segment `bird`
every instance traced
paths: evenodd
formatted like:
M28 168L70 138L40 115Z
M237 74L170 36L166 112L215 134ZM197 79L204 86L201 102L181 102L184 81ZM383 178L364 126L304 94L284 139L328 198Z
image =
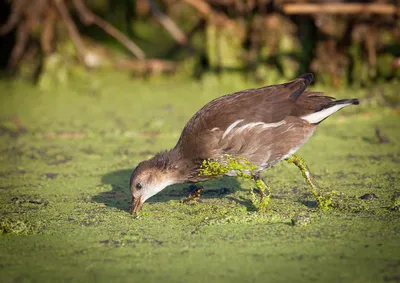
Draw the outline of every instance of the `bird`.
M176 144L172 149L159 152L153 157L138 164L130 176L130 188L132 200L130 210L132 216L137 216L144 202L167 187L174 184L203 182L221 176L212 176L201 174L205 161L216 160L223 163L226 156L243 160L253 165L251 172L246 172L255 180L260 180L260 173L283 160L291 161L301 169L310 186L313 182L306 166L302 169L302 160L295 157L295 153L312 135L318 125L328 117L346 106L359 104L359 100L354 98L337 100L330 96L326 96L321 92L315 92L307 90L314 78L313 74L307 73L285 83L244 90L216 98L205 105L195 113L185 126ZM238 176L240 172L236 170L229 170L222 174L230 176ZM265 194L260 190L261 200Z

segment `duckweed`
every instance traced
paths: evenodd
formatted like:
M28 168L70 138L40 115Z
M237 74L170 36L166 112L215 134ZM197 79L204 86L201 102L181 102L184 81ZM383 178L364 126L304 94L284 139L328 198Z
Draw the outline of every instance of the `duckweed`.
M223 85L230 77L219 80L205 77L202 83L170 79L166 80L138 81L122 74L107 73L94 75L90 80L71 82L68 88L43 91L18 81L0 83L0 282L264 282L383 282L396 281L399 275L400 233L400 216L397 198L392 199L400 185L400 116L388 108L371 109L361 104L359 108L345 109L320 124L314 135L298 152L307 161L323 191L320 200L312 193L298 169L283 161L261 175L274 192L263 198L269 200L267 213L259 213L258 192L254 191L254 200L248 190L255 187L252 178L219 178L202 184L201 202L182 203L181 199L187 196L187 184L170 186L145 202L141 218L133 219L129 213L130 198L129 178L134 166L157 152L174 146L186 121L203 105L215 97L241 89L254 87L254 83L237 81ZM377 143L375 135L376 124L391 142L382 144ZM345 88L329 95L343 98L350 96ZM356 198L366 193L375 193L379 198L364 200ZM351 90L352 96L361 97L364 93ZM208 173L221 173L219 166ZM15 125L17 117L24 130ZM324 213L319 205L331 208Z

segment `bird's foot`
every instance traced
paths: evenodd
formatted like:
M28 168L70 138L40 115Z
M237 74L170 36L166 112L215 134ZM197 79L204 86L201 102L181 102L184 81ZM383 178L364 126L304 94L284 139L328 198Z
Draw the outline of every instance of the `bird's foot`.
M286 162L295 164L300 170L301 171L303 176L308 184L311 188L314 196L317 202L319 208L323 210L327 210L331 207L335 206L332 198L334 194L334 192L328 193L324 193L313 177L309 169L304 160L300 157L296 155L293 155L285 160L288 161Z
M200 194L204 191L204 188L201 186L191 185L189 188L190 192L189 196L181 201L183 203L188 203L193 201L196 202L201 202L200 198Z
M260 196L259 211L263 213L266 209L270 201L271 197L271 193L269 188L262 179L258 176L257 176L253 179L255 180L255 184L259 192Z
M303 176L306 181L311 188L314 195L316 196L320 194L321 190L319 186L313 177L309 169L304 160L300 157L296 155L293 155L285 160L289 163L292 163L298 167L302 173Z

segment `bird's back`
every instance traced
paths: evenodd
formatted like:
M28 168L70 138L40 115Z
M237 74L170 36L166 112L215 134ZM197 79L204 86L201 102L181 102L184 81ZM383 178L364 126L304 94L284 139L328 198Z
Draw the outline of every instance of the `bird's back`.
M319 111L330 105L335 98L325 96L321 93L305 91L313 79L313 74L305 74L287 83L246 90L227 95L214 99L199 110L187 123L175 148L180 151L182 155L193 160L201 160L209 158L215 158L223 154L239 155L258 165L269 166L299 144L303 144L313 132L316 126L301 118ZM271 150L272 144L276 150ZM282 144L287 145L282 148Z

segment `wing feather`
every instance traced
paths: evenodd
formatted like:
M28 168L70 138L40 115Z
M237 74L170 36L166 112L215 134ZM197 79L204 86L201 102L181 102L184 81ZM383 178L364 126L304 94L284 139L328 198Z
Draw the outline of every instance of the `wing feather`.
M189 121L182 132L181 136L176 146L180 148L184 156L189 156L193 159L197 159L202 160L219 154L223 151L241 152L251 147L243 145L245 144L261 142L242 127L247 127L253 131L258 129L266 133L265 125L272 125L280 123L290 116L299 117L315 110L315 104L324 103L333 99L323 96L318 93L309 92L305 92L306 88L312 82L313 74L306 74L295 79L287 83L252 89L242 91L220 97L213 100L200 109ZM224 143L222 140L228 138L237 142ZM238 134L235 136L230 135L231 131ZM271 127L270 131L274 131L278 128ZM253 123L254 127L249 126Z

